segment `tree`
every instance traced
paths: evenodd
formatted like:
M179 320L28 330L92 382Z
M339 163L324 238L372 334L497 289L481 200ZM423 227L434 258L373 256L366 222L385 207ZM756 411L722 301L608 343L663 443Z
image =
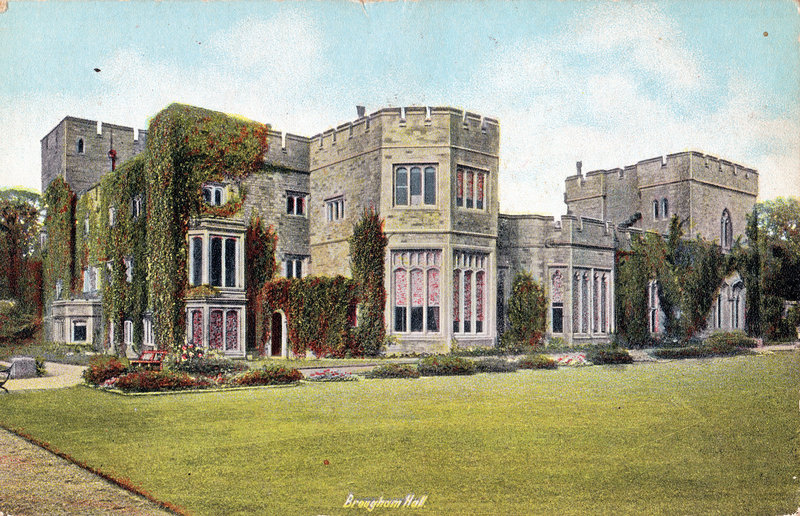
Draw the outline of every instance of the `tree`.
M22 291L21 279L27 274L27 264L38 252L38 238L40 227L41 196L35 192L17 188L10 189L0 189L0 259L4 265L0 274L0 297L20 298Z
M516 274L512 284L512 289L508 303L508 313L511 337L517 341L527 344L535 348L540 345L546 329L546 322L547 302L544 290L540 283L536 282L528 271Z
M354 227L352 235L349 240L352 275L358 286L358 297L360 301L359 319L356 334L364 354L375 355L380 351L385 337L384 314L386 295L383 281L385 252L388 240L383 230L383 221L373 209L366 209Z

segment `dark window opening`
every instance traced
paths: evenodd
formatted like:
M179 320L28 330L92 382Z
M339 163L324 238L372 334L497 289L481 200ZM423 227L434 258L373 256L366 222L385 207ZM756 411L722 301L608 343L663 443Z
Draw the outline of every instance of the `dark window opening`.
M225 240L225 287L236 287L236 243L235 239L230 238Z
M192 274L191 285L198 285L202 284L202 238L196 237L192 239Z
M210 262L210 284L213 286L222 286L222 239L217 237L211 239L210 252L211 257Z
M411 307L411 326L410 330L413 332L419 332L423 331L423 307Z
M85 322L75 322L73 328L73 341L78 342L85 342L87 339L87 328Z
M427 330L433 332L438 332L440 327L439 312L439 307L438 306L434 307L427 307Z
M563 303L553 303L552 312L552 328L553 333L563 333Z
M396 332L406 332L406 307L395 306L395 323L394 327Z
M424 203L432 205L436 202L435 170L433 167L432 167L426 167L424 177L425 184L424 191Z

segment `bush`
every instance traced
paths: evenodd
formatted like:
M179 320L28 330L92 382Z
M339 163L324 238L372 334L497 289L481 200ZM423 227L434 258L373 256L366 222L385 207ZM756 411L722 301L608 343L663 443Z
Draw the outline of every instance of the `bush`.
M405 364L388 363L374 368L364 376L368 378L419 378L420 374L416 367Z
M115 357L98 355L92 358L89 363L89 367L84 371L82 375L86 383L93 385L99 385L112 378L120 376L126 372L127 367Z
M455 356L436 355L423 358L418 365L418 370L421 375L428 376L457 375L470 375L475 373L475 363L467 359Z
M212 358L201 357L197 358L192 358L175 363L171 368L172 370L191 374L211 377L245 371L248 369L246 364L223 358Z
M521 369L557 369L558 365L556 361L548 356L540 354L533 354L525 357L518 362L518 367Z
M180 390L195 388L204 388L216 385L214 382L206 378L194 378L185 373L180 372L164 371L143 370L128 373L121 376L112 384L108 385L127 392L146 392Z
M37 377L41 377L46 375L46 371L45 360L42 356L37 356L35 359L35 365L36 373Z
M476 373L492 373L515 372L518 368L517 363L500 358L488 358L486 359L474 361Z
M598 347L589 351L586 356L587 360L596 365L613 364L629 364L633 362L633 359L626 349L615 347Z
M322 371L310 374L307 380L317 382L330 382L353 381L358 379L347 372L341 372L329 369L326 369Z
M246 386L269 385L287 384L299 381L303 378L302 373L296 369L279 365L267 364L263 368L242 373L237 375L231 379L229 383L236 386Z
M738 330L727 332L716 332L710 335L708 339L705 341L704 345L711 349L727 350L729 351L735 348L755 348L757 344L756 340L747 336L745 332Z
M697 346L685 346L687 347L667 348L660 348L653 351L653 355L658 358L667 359L700 358L707 357L715 355L711 351L705 348Z

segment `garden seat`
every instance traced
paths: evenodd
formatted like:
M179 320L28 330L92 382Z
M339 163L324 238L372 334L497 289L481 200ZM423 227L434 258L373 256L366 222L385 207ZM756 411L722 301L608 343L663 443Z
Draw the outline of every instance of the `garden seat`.
M151 350L144 350L138 359L130 360L130 364L155 369L160 371L162 367L162 363L167 354L167 351Z
M8 367L0 367L0 389L4 390L7 394L9 391L3 386L10 378L11 370L11 366Z

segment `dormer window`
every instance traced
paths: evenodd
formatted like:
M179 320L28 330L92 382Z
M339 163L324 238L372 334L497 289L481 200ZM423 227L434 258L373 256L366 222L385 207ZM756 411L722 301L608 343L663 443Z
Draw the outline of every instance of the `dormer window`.
M203 198L206 204L214 206L219 206L225 203L225 188L221 185L213 185L209 184L203 186Z

